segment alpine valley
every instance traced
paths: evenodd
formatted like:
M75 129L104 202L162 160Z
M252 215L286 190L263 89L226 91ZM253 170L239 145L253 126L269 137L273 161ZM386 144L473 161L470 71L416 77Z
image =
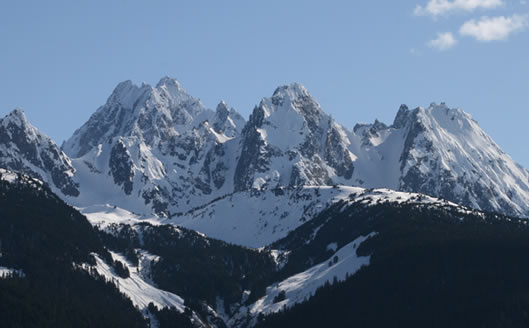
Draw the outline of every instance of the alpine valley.
M16 109L0 120L0 317L5 327L427 327L529 327L529 203L529 172L511 159L463 109L447 107L444 103L411 109L401 104L392 123L357 124L351 130L335 121L300 83L278 87L270 97L261 100L247 120L222 100L213 111L185 91L177 80L164 76L156 86L120 82L106 102L61 147L31 124L21 109Z

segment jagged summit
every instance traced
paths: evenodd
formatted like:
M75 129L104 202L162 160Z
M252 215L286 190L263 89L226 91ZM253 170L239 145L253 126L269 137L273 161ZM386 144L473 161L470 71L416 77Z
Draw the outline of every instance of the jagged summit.
M227 103L223 100L221 100L217 106L216 109L217 112L223 112L228 113L229 111L229 109Z
M272 97L263 99L258 106L256 110L262 110L265 117L269 116L276 111L293 111L304 116L309 115L320 115L324 114L319 104L311 95L304 86L299 83L294 83L281 86L275 89Z
M278 186L325 185L346 181L350 178L354 169L352 163L354 156L348 148L351 133L337 123L327 114L323 112L320 105L308 92L302 85L297 83L277 88L271 98L264 98L254 110L248 122L243 131L240 143L242 148L240 160L237 164L235 179L236 190L271 188Z
M399 129L403 127L406 123L407 122L410 111L408 106L404 104L402 104L399 109L396 115L392 126L397 129Z
M304 86L298 83L293 83L288 85L284 85L276 88L272 96L263 98L257 107L255 107L250 118L254 125L261 125L264 119L275 121L276 124L287 124L291 129L295 121L302 120L306 122L309 128L313 128L323 119L331 118L330 116L323 112L320 105L310 94ZM268 118L273 115L275 118Z
M469 120L473 121L472 116L464 111L460 108L449 108L444 101L439 104L432 102L429 107L418 107L414 109L410 110L407 105L401 105L396 115L392 126L395 128L401 128L408 122L406 121L415 120L422 117L423 118L432 117L437 120L444 116L449 117L453 122L456 118L465 120Z
M130 100L136 100L140 97L142 93L148 92L150 93L156 89L160 91L164 88L168 94L175 95L182 94L187 95L187 93L176 79L166 76L164 76L153 88L150 84L144 83L139 86L135 84L130 80L126 80L122 82L118 83L108 100L107 103L112 101L119 102L130 108L134 107L134 103L131 103Z
M362 123L358 123L354 126L353 131L353 132L358 134L362 134L367 127L371 133L375 133L381 130L387 129L388 127L387 125L377 119L375 119L374 123L370 124Z
M279 86L274 92L272 98L280 99L284 99L292 101L305 97L309 97L310 95L306 88L301 84L296 82L288 85Z
M156 88L160 88L162 86L170 87L174 87L178 89L182 89L183 90L180 83L177 79L167 76L163 76L159 81L156 86Z
M16 108L10 112L7 116L20 118L21 119L25 121L27 121L27 118L23 109L18 107Z
M218 133L223 134L229 138L233 138L237 136L241 133L244 126L246 122L244 118L233 108L229 108L226 102L223 99L216 107L215 115L213 125L214 130Z
M20 126L27 126L30 124L29 123L25 114L24 110L20 108L15 108L2 119L3 124L14 124Z
M79 195L78 186L72 179L75 172L70 160L57 146L50 138L42 133L29 122L23 110L17 108L0 120L0 167L18 172L23 173L48 183L54 191L59 191L65 195L71 196L75 196Z
M120 137L135 137L153 146L162 140L179 135L213 117L214 112L205 108L201 102L187 93L175 79L164 76L154 88L147 84L138 87L130 81L124 81L117 86L105 105L99 108L91 117L63 146L64 151L73 157L80 157L109 139Z
M107 101L107 104L111 104L120 105L126 108L132 108L137 100L143 95L149 92L152 88L148 85L143 85L139 87L129 80L121 82L117 85Z
M175 78L163 77L154 88L144 83L140 88L128 80L119 84L107 102L63 145L63 149L74 159L74 165L80 170L79 181L101 180L100 185L107 185L105 195L95 193L88 188L84 190L92 202L103 202L107 200L126 207L133 203L134 209L144 212L146 207L165 217L169 210L189 208L212 197L231 186L228 159L225 158L228 151L226 143L239 136L245 123L244 118L222 101L215 112L205 107L200 100L189 94Z
M511 215L529 216L529 172L518 165L483 131L471 115L458 108L450 108L444 103L439 104L433 103L428 107L420 107L410 110L404 106L399 109L393 125L386 133L390 135L401 134L403 142L398 163L400 167L398 190L419 192L444 198L452 201L483 210L500 212Z
M222 130L225 122L228 120L228 117L230 113L228 106L224 100L223 100L217 105L215 113L215 120L214 125L215 123L215 129L218 131Z
M23 109L17 108L8 113L7 115L0 119L0 128L2 128L2 131L8 135L4 136L10 138L16 138L18 142L25 138L26 141L40 138L52 141L47 136L39 132L29 121Z
M190 115L199 115L205 108L198 98L195 98L186 91L177 80L166 76L161 79L153 90L154 98L160 103L170 108L171 114L175 114L175 111L181 107L185 106Z

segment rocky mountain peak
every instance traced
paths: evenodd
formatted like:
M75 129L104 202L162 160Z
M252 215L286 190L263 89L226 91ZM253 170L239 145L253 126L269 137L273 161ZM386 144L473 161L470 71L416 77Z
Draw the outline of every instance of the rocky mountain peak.
M164 76L154 88L145 83L140 87L135 85L130 81L120 82L105 104L97 110L83 126L68 140L64 143L63 148L69 155L75 158L83 156L91 150L111 139L130 136L142 140L147 144L153 146L160 141L179 135L195 127L202 122L213 118L214 112L205 108L201 102L187 93L176 79Z
M410 112L410 111L407 105L403 104L402 104L399 109L397 113L393 123L393 127L397 129L404 127L409 118Z
M27 123L27 118L23 109L21 108L16 108L6 116L15 119L17 119L22 122Z
M315 128L323 121L329 121L330 117L322 111L320 104L312 97L305 87L298 83L277 87L271 98L263 98L259 105L255 107L249 121L251 125L258 127L266 120L277 127L283 126L288 129L291 129L293 125L303 124L311 130Z
M227 116L229 113L229 109L227 103L223 100L220 101L216 108L216 112L217 112L219 116Z
M459 108L449 108L443 101L439 104L432 102L429 107L418 107L412 110L411 110L405 105L401 105L394 120L392 127L398 129L404 128L405 126L410 124L414 125L419 124L424 129L435 129L436 124L445 127L446 127L455 123L462 124L462 122L468 122L473 121L472 116Z
M303 116L306 120L319 120L319 117L327 115L323 112L320 105L311 95L304 86L298 83L293 83L291 84L278 87L274 92L272 96L269 100L265 99L264 104L268 103L268 107L272 109L272 111L283 110L292 110Z
M107 104L119 105L129 109L132 109L137 102L140 97L144 96L152 90L151 86L144 84L140 87L139 87L129 80L125 80L127 81L120 82L115 88L111 95L107 100Z
M175 109L182 109L182 104L194 104L199 105L195 107L200 107L198 111L191 111L190 115L191 114L199 114L204 106L200 102L200 100L193 97L186 91L176 79L167 76L160 79L160 80L154 89L154 100L159 103L168 107L174 112Z
M72 179L75 169L73 168L69 159L57 146L51 139L42 133L29 122L22 109L16 109L0 120L0 167L27 174L32 177L43 181L55 187L65 195L70 196L76 196L79 194L78 187Z
M440 115L444 115L450 118L450 120L461 119L470 121L474 121L471 115L460 108L459 107L455 108L451 108L447 106L445 102L441 102L440 104L432 103L428 109L426 109L434 114Z
M180 83L177 79L167 76L163 76L159 81L156 86L156 88L160 88L164 86L167 88L172 88L179 89L183 90Z
M301 84L295 83L289 85L278 87L270 98L264 98L254 110L247 124L243 130L241 144L242 150L235 174L235 182L236 190L259 189L274 188L278 186L321 185L329 184L350 179L354 170L352 160L354 156L348 148L352 135L327 114L323 112L319 104Z
M9 125L15 126L21 128L26 129L32 125L28 122L28 121L23 109L19 108L16 108L8 114L2 119L1 120L2 124L7 127Z
M21 108L16 108L0 120L0 125L3 129L4 133L6 133L12 138L21 139L33 139L37 138L39 134L37 130L31 124L28 120L24 112Z
M216 107L215 115L213 125L214 130L219 133L224 134L228 137L232 138L239 135L244 127L246 122L244 118L236 111L232 107L231 110L223 99Z
M281 100L285 101L294 102L299 99L306 97L310 97L310 95L305 87L299 83L292 83L292 84L280 86L274 91L272 98L274 101L274 99L278 102Z
M388 128L387 125L382 122L381 122L377 119L375 119L375 121L372 126L372 132L377 132Z

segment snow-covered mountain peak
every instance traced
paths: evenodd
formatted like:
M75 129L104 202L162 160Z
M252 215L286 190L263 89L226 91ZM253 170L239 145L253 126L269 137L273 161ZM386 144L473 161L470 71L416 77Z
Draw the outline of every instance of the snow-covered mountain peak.
M303 117L303 119L313 121L319 121L323 116L327 117L328 115L323 112L320 105L311 95L304 86L298 83L291 83L293 84L277 87L271 98L265 98L259 105L264 111L264 116L266 117L270 116L274 112L278 111L285 112L294 112Z
M428 108L419 107L420 112L426 114L439 116L440 115L444 115L452 117L462 118L472 120L472 116L464 111L460 107L452 108L448 107L444 101L439 104L432 102Z
M449 108L445 103L437 104L433 103L428 107L419 107L413 110L409 110L399 111L392 127L409 131L411 136L424 135L427 141L447 145L457 141L460 145L472 143L483 143L489 145L493 148L500 149L493 140L484 132L476 121L471 116L460 108Z
M299 84L278 87L271 98L264 98L254 110L242 133L242 153L236 169L235 184L237 190L272 188L276 186L323 185L341 182L350 179L354 168L352 162L355 157L348 148L351 143L352 134L336 122L327 114L323 112L320 105L308 92L304 87Z
M54 191L58 191L65 195L76 196L79 194L78 187L72 179L75 172L70 160L57 146L50 138L42 133L30 123L21 109L16 109L0 120L0 167L26 174L30 176L46 182Z
M129 80L127 80L118 84L107 101L107 104L120 105L127 108L131 109L139 98L147 93L152 89L150 85L144 84L140 87L139 87Z
M203 121L212 119L214 112L205 108L201 102L187 93L174 78L164 77L154 88L147 84L138 87L130 81L124 81L117 86L105 105L99 108L90 118L63 146L66 153L75 158L80 157L111 139L119 137L133 137L143 141L148 145L155 146L161 140L166 140L172 137L180 135L197 126Z
M39 133L38 131L28 120L22 108L16 108L5 116L4 118L0 119L0 126L11 136L19 134L21 138L24 134L26 138L35 139Z
M420 107L413 110L401 106L392 128L396 129L395 133L405 136L399 160L400 166L400 181L398 189L423 193L443 198L472 207L488 211L495 211L511 215L527 215L529 211L529 172L518 165L485 133L471 115L458 108L450 108L444 103L439 104L432 103L428 108Z
M281 100L289 102L294 102L299 99L305 97L310 97L309 93L305 87L299 83L292 83L292 84L280 86L275 90L273 94L272 99L277 101Z
M40 132L29 122L24 112L21 108L16 108L0 120L0 126L4 132L11 138L16 138L20 139L23 138L27 140L33 140L39 137ZM42 136L46 138L46 136Z
M163 76L159 81L156 86L156 88L159 88L163 86L170 88L182 89L180 82L176 79L168 76Z
M20 126L27 125L29 124L26 116L22 108L16 108L8 114L1 120L5 123L3 124L9 123L13 123Z
M107 101L107 104L120 104L129 109L133 109L139 105L144 105L143 102L150 98L154 98L154 100L162 103L168 101L172 103L167 105L177 105L192 98L176 79L166 76L165 76L153 87L147 83L143 83L139 86L135 84L130 80L123 81L118 84ZM143 95L144 99L141 99ZM142 103L138 103L139 100Z
M171 109L173 115L176 109L180 110L184 109L182 105L192 105L188 108L185 108L190 115L193 116L200 114L205 109L200 100L193 97L186 91L176 79L165 76L158 83L154 89L154 99L161 104L165 105Z
M231 156L235 149L228 149L226 143L239 136L246 122L242 116L223 102L214 111L205 107L198 98L191 96L175 78L163 77L154 88L146 84L139 88L129 81L120 83L107 103L100 108L63 146L66 152L72 156L75 167L79 169L78 178L82 185L89 185L96 180L106 184L108 192L104 197L90 188L82 188L81 193L86 194L75 205L84 206L94 202L106 202L110 199L116 204L127 207L132 202L135 210L151 210L160 215L167 215L169 211L180 210L230 191L231 179L224 175L229 174L232 158L225 156L229 152Z
M314 132L324 120L325 125L330 124L330 116L323 112L320 105L310 94L305 87L298 83L277 87L271 98L264 98L254 110L250 119L253 126L260 127L267 120L266 124L283 130L283 134L286 131L294 131L303 134ZM305 130L304 132L298 130Z
M223 99L216 107L215 115L213 123L213 127L216 132L224 135L229 138L233 138L239 135L246 124L246 120L233 108L229 108L226 102Z
M391 127L397 129L401 129L407 126L418 128L422 130L435 131L439 129L446 129L453 133L460 134L469 134L481 129L473 119L471 115L465 112L460 108L450 108L443 102L439 104L431 103L429 107L418 107L412 110L405 105L401 105L399 110ZM482 135L486 136L484 131Z
M318 121L320 117L324 114L319 104L310 94L305 87L298 83L293 83L289 85L284 85L276 88L272 96L268 97L262 99L258 106L255 107L249 120L252 126L261 126L264 119L281 121L285 124L291 125L304 120ZM267 119L272 116L276 118Z

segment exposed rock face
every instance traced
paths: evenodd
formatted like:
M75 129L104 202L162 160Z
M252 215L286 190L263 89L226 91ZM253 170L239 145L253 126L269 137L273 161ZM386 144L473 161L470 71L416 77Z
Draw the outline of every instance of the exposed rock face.
M127 149L125 145L122 140L118 140L116 144L112 147L109 164L110 172L109 172L112 176L115 184L123 187L125 194L130 195L133 189L134 168L130 153Z
M263 99L260 104L256 107L243 131L240 142L241 148L241 156L237 164L235 179L235 190L245 190L251 188L263 188L267 187L309 185L327 185L350 180L354 170L353 160L354 156L348 148L350 141L351 133L337 123L333 121L331 117L322 111L320 106L311 96L304 87L298 84L293 84L277 88L272 97Z

